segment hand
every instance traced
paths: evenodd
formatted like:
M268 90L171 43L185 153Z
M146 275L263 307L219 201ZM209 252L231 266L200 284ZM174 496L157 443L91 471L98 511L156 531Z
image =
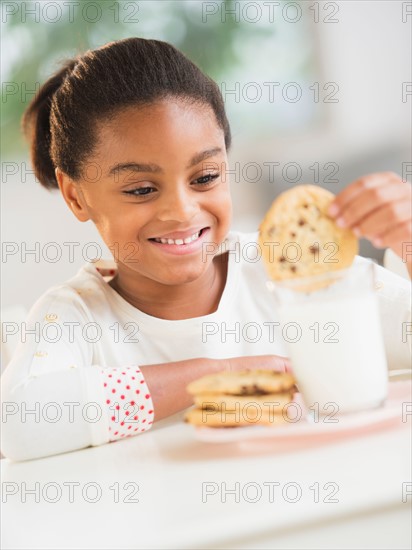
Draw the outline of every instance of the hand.
M186 388L189 383L203 376L224 371L237 371L247 369L267 369L279 372L290 371L290 364L287 358L274 355L262 355L258 356L237 357L225 359L196 358L173 362L159 364L141 365L140 369L150 390L154 406L155 416L155 421L159 420L186 408L193 404L193 396L188 394Z
M235 357L221 360L225 365L225 370L233 371L246 370L246 369L255 370L263 369L268 370L272 370L278 372L291 372L291 367L289 359L285 357L274 355L262 355L258 356Z
M368 175L356 180L339 193L329 207L329 214L335 218L338 226L351 228L358 237L366 237L378 248L391 248L407 265L409 271L412 276L412 187L409 182L405 182L398 176L391 172L381 172Z

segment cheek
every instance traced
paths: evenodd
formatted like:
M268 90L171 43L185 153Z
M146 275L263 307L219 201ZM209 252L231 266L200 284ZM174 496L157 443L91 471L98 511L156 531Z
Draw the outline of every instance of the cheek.
M117 246L123 247L128 244L137 242L140 229L145 222L142 218L142 213L132 208L124 208L116 206L106 206L99 213L98 217L94 221L95 225L106 245L110 247Z
M221 223L230 223L231 219L232 211L232 200L229 189L225 188L222 192L218 194L214 197L212 202L215 215L218 217Z

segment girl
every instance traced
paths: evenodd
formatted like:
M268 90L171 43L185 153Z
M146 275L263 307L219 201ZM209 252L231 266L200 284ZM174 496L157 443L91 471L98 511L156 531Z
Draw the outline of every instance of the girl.
M256 243L257 234L248 235L231 231L231 202L226 171L231 134L219 88L179 51L166 42L133 38L108 44L70 61L44 84L24 115L24 127L31 142L31 155L37 178L46 188L59 188L68 206L80 222L92 220L116 260L106 271L97 263L86 264L73 278L48 290L34 305L27 320L26 341L19 346L3 377L3 454L11 459L22 460L65 452L141 434L159 420L192 405L185 385L203 375L228 369L261 368L280 370L289 368L277 316L265 286L267 277L261 261L251 262L242 250L249 243ZM402 243L411 241L410 185L393 174L374 174L355 182L336 198L333 213L341 223L356 228L357 232L401 253ZM408 282L379 267L378 274L382 284L379 291L389 366L409 365L409 344L402 339L402 324L410 321Z

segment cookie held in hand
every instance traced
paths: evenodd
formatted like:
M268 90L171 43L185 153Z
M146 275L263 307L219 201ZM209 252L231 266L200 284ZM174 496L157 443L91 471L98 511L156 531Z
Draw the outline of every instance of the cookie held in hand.
M327 213L328 206L335 197L332 193L320 187L312 185L301 185L293 188L279 195L268 211L259 227L259 242L267 271L272 280L278 281L305 278L350 267L358 251L358 239L351 230L338 227L333 219Z

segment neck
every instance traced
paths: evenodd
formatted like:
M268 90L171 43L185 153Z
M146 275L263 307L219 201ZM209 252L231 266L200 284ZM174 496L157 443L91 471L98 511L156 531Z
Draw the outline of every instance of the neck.
M146 314L163 319L172 320L180 320L208 315L217 310L225 287L227 275L228 252L215 257L203 275L194 281L179 285L165 285L147 278L137 278L129 273L123 273L120 265L117 274L108 284L124 299L133 306Z

